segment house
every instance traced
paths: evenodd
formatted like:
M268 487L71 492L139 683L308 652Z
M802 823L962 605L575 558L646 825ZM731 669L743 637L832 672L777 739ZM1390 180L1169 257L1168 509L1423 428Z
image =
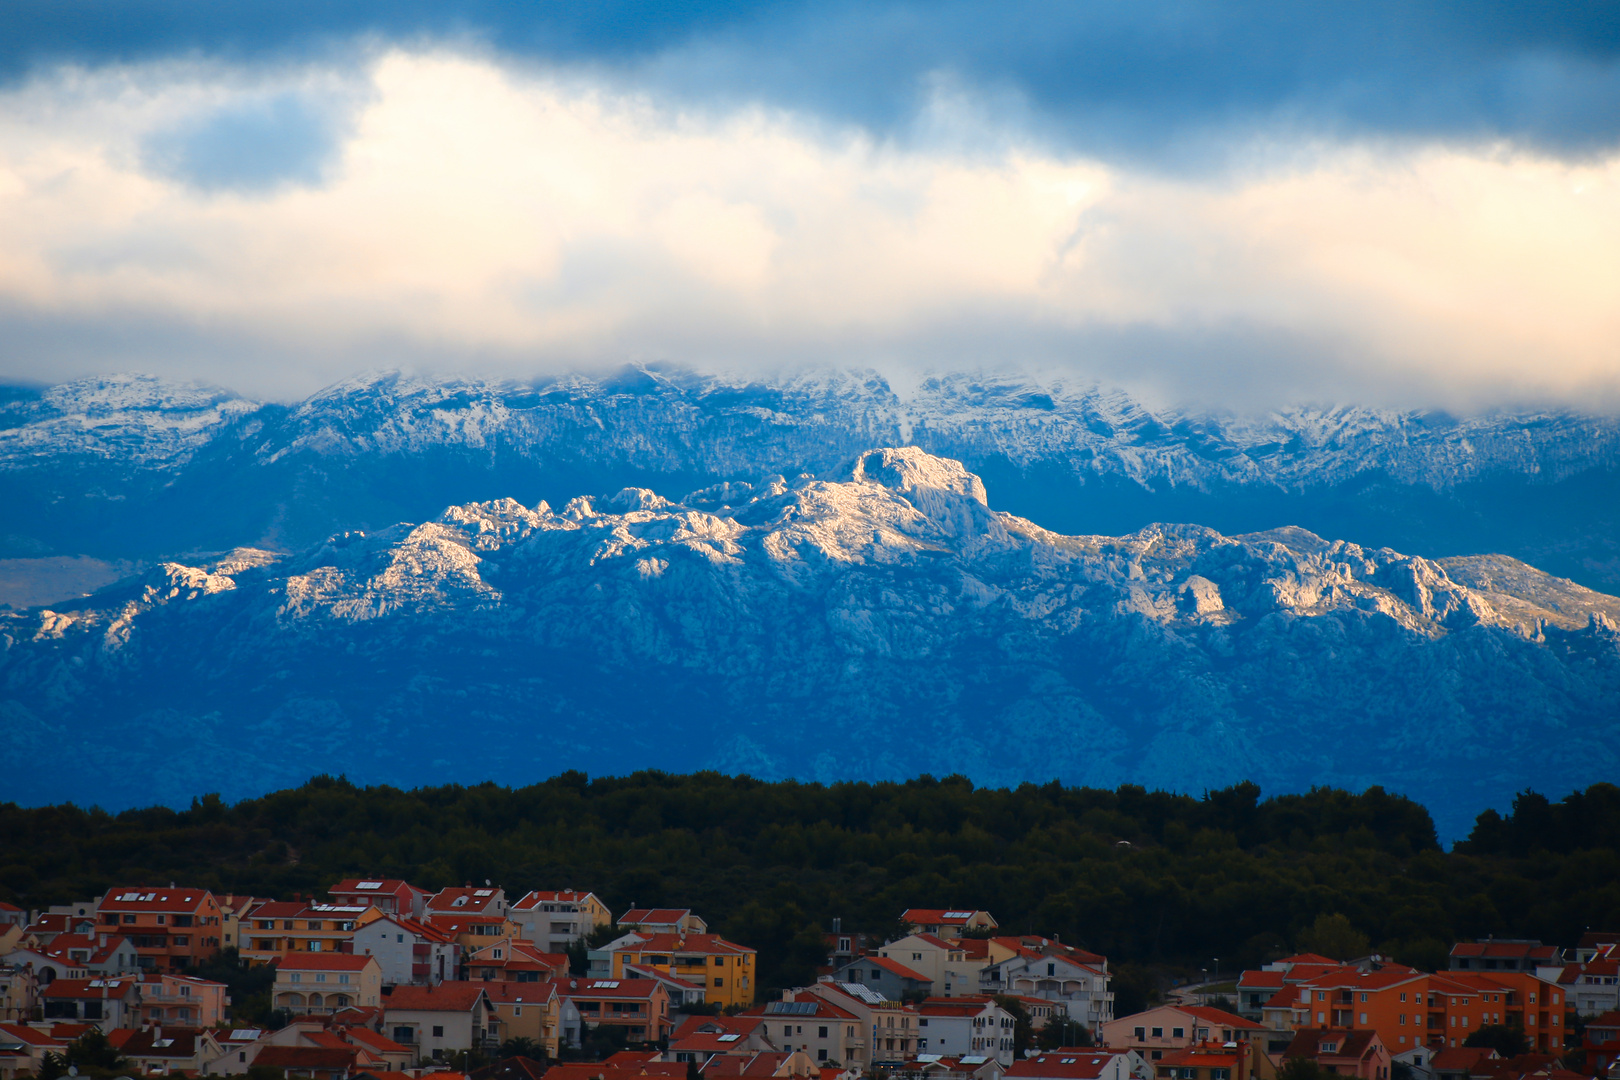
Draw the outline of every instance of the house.
M833 972L829 980L836 983L848 983L864 985L889 1001L905 1001L908 995L918 998L929 996L933 980L897 961L881 955L867 955L848 962Z
M53 935L49 943L15 949L3 959L8 966L30 966L41 985L47 985L57 977L80 978L134 973L141 970L136 950L130 940L120 933L103 931L92 934L65 933Z
M352 1006L377 1007L382 1000L380 967L373 956L321 952L288 954L276 961L277 973L272 989L274 1007L287 1009L295 1014L330 1014Z
M1488 1024L1520 1025L1532 1046L1543 1051L1564 1049L1563 1015L1565 1010L1562 989L1524 972L1469 973L1460 971L1431 975L1392 963L1372 971L1347 964L1286 989L1265 1009L1269 1017L1285 1005L1291 1008L1293 1028L1375 1029L1395 1060L1404 1061L1407 1050L1420 1046L1432 1051L1461 1045L1472 1032Z
M1236 1012L1245 1019L1256 1022L1262 1021L1263 1008L1271 998L1284 988L1286 973L1282 971L1260 970L1246 970L1241 973L1235 984Z
M157 973L141 978L139 1011L141 1020L147 1024L211 1028L226 1022L229 1000L225 984L203 979L167 973Z
M430 911L423 922L457 943L464 958L502 938L515 938L519 936L519 926L504 914L462 914Z
M965 996L953 998L928 998L915 1006L919 1029L918 1052L945 1056L984 1055L996 1058L1005 1068L1014 1061L1013 1016L989 997Z
M818 982L810 987L784 993L784 1000L802 1000L806 994L819 996L856 1015L861 1033L859 1041L852 1044L849 1058L842 1062L847 1066L862 1066L868 1070L896 1067L919 1054L918 1043L922 1036L917 1012L862 984L850 983Z
M462 947L449 933L411 917L397 914L380 914L377 918L358 926L351 935L350 946L355 955L370 955L378 960L383 986L408 984L433 985L457 978L461 969Z
M955 1057L930 1054L923 1054L901 1064L890 1074L906 1080L999 1080L1004 1074L1003 1068L995 1058L982 1055Z
M1158 1080L1248 1080L1252 1077L1274 1078L1275 1070L1269 1059L1255 1048L1239 1044L1223 1044L1208 1042L1168 1051L1156 1062L1149 1062Z
M1620 947L1605 945L1586 959L1565 965L1556 980L1576 1013L1583 1018L1620 1010Z
M707 934L707 924L688 909L642 909L633 906L617 919L617 924L621 929L635 931L645 934L698 935Z
M776 1048L767 1036L767 1022L763 1016L735 1015L722 1014L713 1016L696 1014L683 1017L671 1034L668 1047L662 1054L663 1061L677 1063L692 1062L703 1068L712 1057L724 1055L750 1057L763 1051L772 1051Z
M221 1049L210 1031L194 1028L157 1025L144 1025L136 1029L118 1028L108 1032L108 1040L130 1064L137 1075L196 1075L206 1064L220 1057Z
M707 991L703 985L669 974L667 970L631 964L625 964L623 971L626 978L651 978L663 984L670 999L671 1008L678 1011L685 1005L704 1005Z
M0 1080L14 1080L21 1075L38 1075L47 1053L60 1055L66 1049L66 1042L38 1029L22 1023L0 1022Z
M216 894L215 899L220 908L221 918L221 948L240 950L243 921L248 912L266 902L265 898L233 894Z
M961 909L908 909L901 914L900 922L907 926L910 934L931 934L949 941L960 938L964 932L996 929L998 925L989 912Z
M451 1052L474 1049L484 1052L492 1050L502 1041L500 1017L481 983L445 982L434 986L397 985L383 999L384 1010L383 1033L397 1043L412 1049L420 1061L440 1061Z
M1620 1058L1620 1011L1610 1011L1587 1022L1584 1043L1586 1051L1588 1069L1598 1076L1607 1076L1610 1069Z
M1449 967L1451 971L1483 972L1488 973L1500 971L1533 973L1548 981L1555 981L1565 965L1557 947L1543 945L1539 940L1486 938L1469 943L1455 943L1449 954Z
M520 927L520 935L548 952L565 952L573 942L588 938L595 930L612 923L612 915L604 903L592 893L567 890L532 890L511 906L510 916Z
M978 994L979 974L984 964L968 960L966 951L959 942L951 942L929 933L911 935L886 944L879 951L879 957L892 960L929 979L931 996L946 997Z
M9 1021L23 1022L34 1016L38 997L38 983L34 970L26 966L20 967L0 966L0 1022Z
M1374 1029L1354 1030L1311 1028L1298 1031L1283 1056L1285 1060L1299 1058L1312 1060L1326 1072L1366 1080L1391 1080L1391 1056Z
M241 930L240 956L251 963L268 963L281 956L303 953L344 952L351 950L353 933L361 925L380 916L380 912L368 906L315 904L301 901L287 902L265 902L248 912Z
M137 963L142 969L178 971L210 958L221 949L222 917L217 902L207 890L172 886L167 888L123 887L112 889L103 897L94 915L96 932L119 933L128 939L137 952Z
M376 878L372 879L345 879L327 890L333 905L348 906L374 907L386 915L398 915L419 919L425 914L427 899L431 894L402 880Z
M823 996L805 993L746 1010L740 1015L761 1018L764 1022L764 1033L776 1049L783 1051L801 1051L817 1062L818 1066L829 1064L848 1065L864 1058L868 1038L860 1018L855 1012Z
M483 988L499 1019L502 1041L517 1038L527 1038L543 1048L548 1057L558 1057L561 1046L561 1011L562 999L555 981L538 982L493 982L484 984Z
M446 888L427 899L425 915L429 917L437 915L462 915L505 916L508 912L508 904L504 889L487 885L481 888L470 886Z
M662 984L652 979L621 978L609 980L569 979L565 990L559 990L578 1010L583 1026L613 1025L623 1027L630 1042L652 1042L665 1038L672 1029L668 995Z
M612 978L624 978L626 965L654 968L705 990L706 1003L745 1007L754 1003L756 950L707 933L645 933L637 932L623 937L606 947Z
M1013 1080L1144 1080L1151 1075L1151 1070L1136 1051L1096 1048L1081 1048L1042 1052L1016 1062L1007 1069L1005 1076Z
M1458 1047L1435 1051L1430 1060L1427 1071L1438 1080L1469 1080L1474 1076L1494 1076L1501 1058L1495 1049L1485 1047Z
M713 1059L703 1072L705 1080L715 1080L722 1077L742 1077L758 1080L769 1078L799 1078L821 1080L823 1071L803 1052L758 1052L748 1057L729 1055Z
M1068 1018L1083 1025L1100 1040L1103 1025L1114 1020L1113 995L1109 988L1110 979L1106 957L1044 938L995 938L986 945L996 950L1005 949L1011 954L998 959L995 952L980 973L979 992L991 994L1006 994L1043 999L1061 1005Z
M1110 1048L1128 1048L1136 1050L1151 1064L1155 1065L1171 1052L1208 1042L1249 1044L1263 1036L1265 1029L1260 1025L1223 1010L1205 1006L1162 1005L1142 1012L1115 1019L1102 1026L1102 1042Z
M302 1045L287 1046L272 1045L260 1050L254 1064L266 1069L281 1070L289 1079L302 1078L306 1080L347 1080L356 1073L356 1061L360 1053L356 1047L322 1047Z
M138 1025L141 996L138 977L127 975L113 978L59 978L39 991L45 1020L92 1021L104 1030Z
M472 1071L469 1075L469 1080L542 1080L550 1066L541 1063L530 1058L518 1056L507 1058L495 1063Z
M501 938L470 954L464 964L468 979L476 981L505 980L523 982L537 982L567 976L569 960L566 954L546 953L530 943L516 938Z

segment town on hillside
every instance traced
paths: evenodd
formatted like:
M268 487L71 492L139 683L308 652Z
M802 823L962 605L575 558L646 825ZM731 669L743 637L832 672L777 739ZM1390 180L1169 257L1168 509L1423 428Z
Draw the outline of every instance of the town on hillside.
M613 1080L740 1077L863 1080L1319 1080L1328 1074L1371 1080L1620 1080L1620 934L1591 932L1569 947L1496 939L1455 943L1446 970L1427 973L1380 956L1336 957L1306 953L1175 988L1141 1013L1116 1016L1108 958L1051 937L1005 933L987 910L908 908L889 934L845 931L837 920L826 934L827 959L814 984L766 992L757 982L755 949L715 934L692 909L633 907L616 915L591 891L536 890L514 900L490 882L430 892L398 879L336 881L322 899L233 896L171 884L118 886L97 899L30 912L0 903L0 1080L161 1076L242 1076L250 1080Z

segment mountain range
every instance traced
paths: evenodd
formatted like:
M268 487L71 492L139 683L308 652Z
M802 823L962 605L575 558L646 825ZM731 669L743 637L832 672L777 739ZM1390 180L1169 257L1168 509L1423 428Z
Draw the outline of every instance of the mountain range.
M822 780L961 773L981 782L1137 783L1194 791L1251 778L1272 789L1383 784L1425 800L1445 834L1525 785L1555 792L1613 775L1620 742L1620 601L1600 591L1620 581L1614 526L1620 423L1566 412L1464 417L1345 408L1235 417L1149 410L1120 392L1001 377L937 375L902 395L873 372L824 372L768 382L635 367L612 376L520 383L378 375L342 383L295 405L253 403L223 391L127 375L0 395L0 496L8 507L0 570L36 583L53 566L65 594L0 617L0 741L9 759L71 762L11 777L17 802L182 803L205 789L246 796L329 770L365 782L524 781L572 767L594 772L705 768Z

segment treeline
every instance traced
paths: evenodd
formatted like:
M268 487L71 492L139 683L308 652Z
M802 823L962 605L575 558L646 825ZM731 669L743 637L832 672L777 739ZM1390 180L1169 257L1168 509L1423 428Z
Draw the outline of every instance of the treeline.
M1113 791L1047 785L983 790L958 777L891 783L771 783L710 773L591 779L574 771L525 788L456 785L405 791L320 777L300 787L229 805L210 794L183 811L155 807L112 815L92 808L0 806L0 898L29 908L91 897L116 884L186 882L220 891L286 898L318 894L344 876L397 876L430 888L491 879L514 899L533 887L592 889L618 912L633 904L692 907L716 930L759 949L762 985L803 983L826 952L820 934L839 916L846 930L890 931L908 905L990 909L1008 932L1044 932L1104 953L1117 963L1235 970L1316 940L1325 924L1348 930L1339 940L1372 947L1417 966L1441 967L1452 941L1491 934L1570 943L1588 927L1620 927L1620 789L1602 783L1555 804L1535 794L1520 795L1510 814L1483 813L1469 839L1444 852L1424 807L1376 787L1359 794L1329 789L1262 799L1256 784L1242 784L1197 798L1123 786Z

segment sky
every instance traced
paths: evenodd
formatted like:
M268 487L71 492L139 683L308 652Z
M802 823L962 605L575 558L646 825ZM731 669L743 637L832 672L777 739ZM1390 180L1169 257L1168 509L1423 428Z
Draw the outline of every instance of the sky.
M194 5L167 0L13 0L0 8L0 379L41 383L118 370L199 379L262 397L298 397L359 370L395 367L512 376L651 361L738 372L827 363L884 370L1007 369L1135 387L1162 400L1240 409L1306 402L1477 409L1520 404L1620 409L1620 6L1610 4L898 3L454 3L287 0Z

